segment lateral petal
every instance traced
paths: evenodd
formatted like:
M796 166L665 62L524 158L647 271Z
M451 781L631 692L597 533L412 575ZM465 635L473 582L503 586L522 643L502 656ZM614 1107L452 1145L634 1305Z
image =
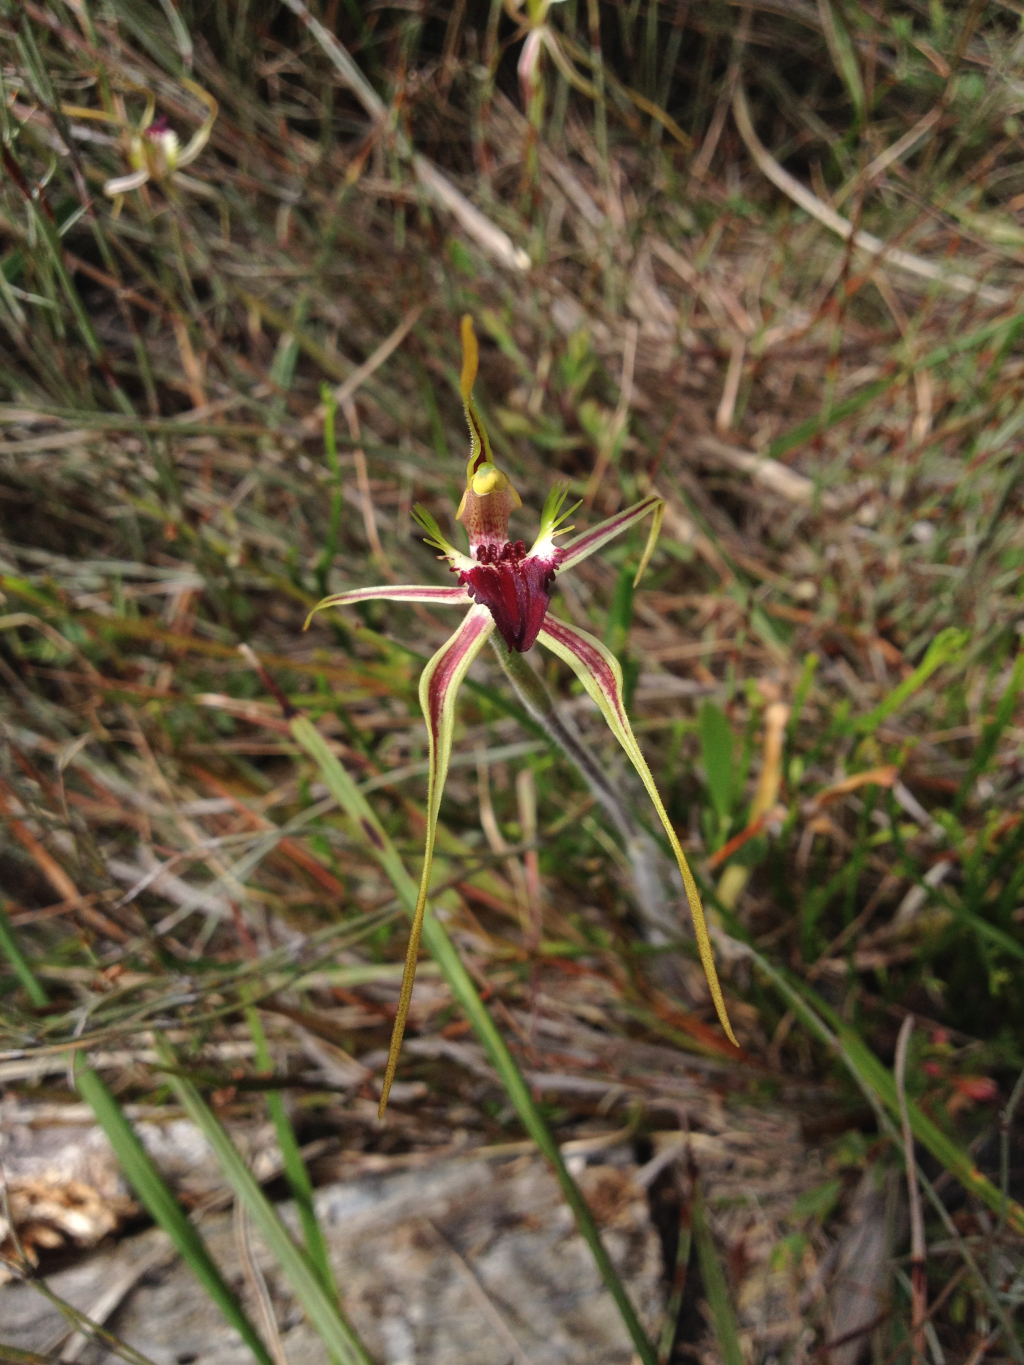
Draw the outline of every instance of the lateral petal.
M718 979L700 896L686 858L664 806L650 770L634 735L625 709L621 668L613 654L596 638L549 615L538 636L539 641L570 666L598 707L639 774L651 798L676 856L690 908L698 950L719 1020L730 1041L738 1046L726 1010Z
M455 704L460 687L471 664L494 629L494 621L487 607L474 605L452 637L434 654L422 673L419 688L420 702L428 727L429 763L426 841L423 866L381 1097L379 1115L383 1116L396 1070L412 994L431 869L440 805L450 760L454 727Z
M561 547L555 572L559 576L567 570L573 568L608 542L650 514L654 515L651 531L633 585L638 584L653 551L662 521L664 502L657 494L651 494L636 504L620 512Z
M435 605L472 606L472 599L462 586L405 585L375 585L369 587L354 589L326 597L313 608L306 620L304 630L314 614L322 610L369 600L385 600L405 602L425 602Z

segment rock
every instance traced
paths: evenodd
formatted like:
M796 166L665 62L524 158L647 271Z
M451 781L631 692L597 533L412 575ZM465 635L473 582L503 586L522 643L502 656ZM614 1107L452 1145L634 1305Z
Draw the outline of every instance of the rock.
M454 1159L426 1169L362 1178L321 1188L315 1197L346 1310L374 1360L393 1365L493 1365L501 1360L523 1365L628 1365L634 1355L624 1327L545 1162L533 1155L508 1160ZM153 1230L48 1278L56 1292L87 1312L119 1276L130 1279L130 1267L152 1256L158 1265L126 1288L122 1303L110 1312L109 1327L157 1365L246 1365L252 1358L178 1259L161 1267ZM605 1243L649 1332L657 1330L663 1310L660 1251L643 1190L633 1179L633 1168L602 1162L582 1170L580 1181L602 1229ZM265 1275L289 1365L325 1365L327 1357L267 1251L253 1234L254 1257ZM26 1284L0 1289L4 1341L27 1350L50 1348L65 1328L57 1311ZM201 1225L212 1253L251 1310L254 1297L241 1272L231 1215L217 1215ZM100 1348L89 1345L82 1360L103 1359ZM290 1205L280 1211L294 1231L298 1224Z

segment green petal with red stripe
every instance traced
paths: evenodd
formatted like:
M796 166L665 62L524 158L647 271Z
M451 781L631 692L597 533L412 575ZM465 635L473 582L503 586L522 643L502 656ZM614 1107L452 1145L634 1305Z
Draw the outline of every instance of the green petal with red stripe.
M304 629L308 627L310 621L317 612L332 607L344 606L363 601L378 600L423 603L434 605L467 606L472 605L472 599L463 587L456 586L408 585L376 585L338 593L324 598L313 608L306 620Z
M656 494L651 494L638 503L620 512L561 547L556 572L559 576L574 567L621 533L640 521L649 514L653 514L652 527L634 581L634 587L639 584L653 551L659 534L664 512L665 502Z
M394 1078L411 999L431 870L441 799L450 761L457 695L469 667L494 629L494 620L486 607L474 605L455 633L431 658L420 678L419 699L428 727L429 763L426 842L421 877L380 1103L379 1116L383 1117Z
M738 1046L726 1010L718 979L700 896L690 868L645 759L634 736L624 705L621 668L613 654L596 638L555 619L549 614L537 639L572 668L595 703L641 777L661 820L676 857L689 903L698 950L719 1019L729 1039Z

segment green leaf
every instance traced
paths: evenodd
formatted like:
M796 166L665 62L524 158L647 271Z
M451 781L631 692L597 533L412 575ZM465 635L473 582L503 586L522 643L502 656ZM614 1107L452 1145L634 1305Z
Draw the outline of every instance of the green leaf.
M1008 684L1001 698L993 721L983 729L981 740L958 790L954 805L954 814L959 814L977 779L985 771L994 755L1000 736L1012 719L1019 694L1024 683L1024 649L1018 655Z
M809 986L777 968L753 948L746 946L751 959L781 993L795 1014L814 1036L836 1051L865 1094L873 1101L879 1101L899 1125L901 1114L894 1076L843 1020ZM1016 1201L1005 1201L1002 1192L980 1172L969 1156L925 1115L913 1099L907 1097L907 1109L913 1136L970 1192L999 1216L1006 1208L1008 1225L1017 1233L1024 1233L1024 1208Z
M878 380L863 386L850 396L831 406L827 412L804 420L771 442L765 452L765 458L777 460L812 439L822 431L837 426L841 421L868 406L905 378L905 371L896 371ZM915 372L938 367L959 355L984 349L990 342L1017 334L1024 322L1024 315L1017 313L987 324L966 336L960 337L914 360Z
M714 701L707 700L702 704L698 717L698 730L707 785L723 836L728 828L732 812L734 781L734 737L728 720L721 708Z
M847 723L845 729L850 732L873 734L886 718L898 710L924 683L939 667L960 657L970 636L964 631L951 627L940 632L929 646L924 658L912 674L901 682L888 697L870 712Z
M301 1221L307 1254L318 1274L325 1290L332 1299L338 1300L339 1292L330 1264L327 1243L315 1209L313 1187L280 1091L272 1090L266 1094L266 1105L274 1124L286 1176ZM246 1008L245 1016L256 1047L256 1062L261 1071L272 1071L273 1063L258 1010L251 1005Z
M45 1006L48 1002L48 997L32 971L18 944L2 903L0 901L0 950L7 957L32 1004L38 1007Z
M97 1072L87 1066L78 1064L74 1074L76 1090L92 1109L130 1183L153 1218L170 1237L176 1248L230 1325L236 1329L261 1365L273 1365L272 1360L234 1293L223 1278L196 1229L184 1212L127 1120L117 1101ZM5 914L0 907L0 947L11 962L34 1004L41 1007L48 1003L46 992L32 972L17 943Z
M835 1206L842 1189L842 1179L834 1179L801 1194L794 1203L789 1216L792 1221L801 1221L808 1218L826 1219Z
M827 45L837 72L845 85L855 109L858 121L863 118L866 105L866 96L855 49L841 14L831 0L818 0L818 11Z
M622 662L633 617L634 573L626 564L620 571L609 612L605 635L605 642L618 659Z

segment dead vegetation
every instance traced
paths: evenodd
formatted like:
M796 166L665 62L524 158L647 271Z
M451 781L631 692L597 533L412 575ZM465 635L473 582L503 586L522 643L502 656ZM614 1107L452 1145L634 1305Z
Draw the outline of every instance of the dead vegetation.
M1020 1358L1019 1150L1008 1102L1021 1066L1021 520L1022 39L1014 7L817 4L554 6L539 59L542 99L517 70L529 21L493 6L343 8L89 6L54 2L2 10L5 179L0 184L0 591L2 881L12 970L0 977L8 1207L28 1251L95 1242L132 1215L129 1187L75 1167L59 1142L50 1168L18 1167L18 1135L86 1118L69 1088L69 1049L105 1078L132 1119L170 1133L185 1115L168 1076L186 1072L279 1194L285 1162L266 1118L267 1093L282 1094L317 1185L527 1147L513 1101L441 971L423 962L387 1124L374 1119L407 930L394 887L238 647L247 643L290 704L311 717L413 869L422 844L426 763L416 679L448 627L423 607L376 605L301 627L323 593L374 581L443 581L409 514L419 500L450 530L462 472L456 319L472 311L483 343L479 395L499 457L523 494L525 536L556 473L570 479L590 523L656 487L668 501L664 535L643 588L629 592L640 544L611 549L564 583L555 611L604 638L623 661L635 726L710 905L739 1058L719 1033L682 922L669 938L636 894L628 859L582 780L527 722L484 657L467 687L438 841L435 906L558 1141L604 1171L603 1135L625 1143L662 1235L668 1323L645 1319L668 1359L844 1360ZM112 199L148 98L185 143L206 115L187 79L218 102L208 144L187 168ZM894 1047L906 1015L915 1016L906 1081L927 1200L926 1300L912 1290ZM635 794L590 705L552 665L548 680L631 802ZM188 1207L231 1200L219 1166L200 1173L166 1150L158 1163Z

